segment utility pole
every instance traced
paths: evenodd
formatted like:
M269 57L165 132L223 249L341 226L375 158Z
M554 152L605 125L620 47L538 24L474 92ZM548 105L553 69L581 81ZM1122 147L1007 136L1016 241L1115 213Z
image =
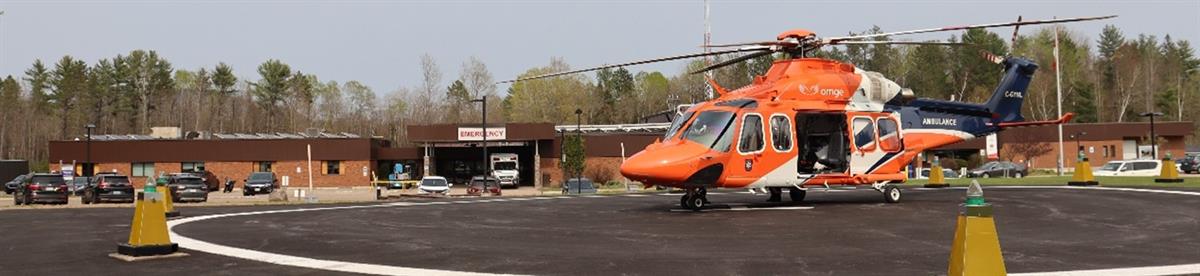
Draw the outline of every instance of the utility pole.
M1059 42L1058 37L1059 29L1059 25L1055 23L1054 36L1054 46L1053 53L1055 61L1054 64L1054 68L1056 76L1056 86L1057 110L1058 118L1062 118L1062 102L1061 79L1061 64L1059 58ZM1057 172L1059 176L1064 175L1064 159L1063 128L1063 124L1057 124L1058 144L1059 153L1057 161Z
M704 40L704 53L707 54L711 52L710 44L711 46L711 32L709 16L710 14L709 0L704 0L704 23L705 27ZM708 99L712 99L715 98L714 89L710 83L706 88ZM707 70L704 77L708 80L712 80L714 70ZM713 56L706 56L705 58L706 66L711 66L713 63Z

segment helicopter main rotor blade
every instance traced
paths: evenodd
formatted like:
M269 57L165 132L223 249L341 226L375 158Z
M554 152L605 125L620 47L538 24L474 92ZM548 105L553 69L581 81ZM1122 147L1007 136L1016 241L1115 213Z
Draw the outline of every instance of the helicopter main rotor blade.
M610 68L622 67L636 65L659 62L708 56L725 54L752 51L764 51L771 52L771 47L762 46L756 47L747 47L735 49L709 52L707 53L701 53L689 54L667 57L644 60L625 63L601 66L575 70L546 74L496 82L497 84L506 83L512 83L522 81L553 77L578 73L600 70Z
M734 47L755 46L791 46L798 45L798 43L793 41L760 41L758 42L732 43L733 44L719 44L701 45L701 47L720 48Z
M834 45L864 45L881 44L904 45L943 45L960 46L971 45L970 43L952 42L924 41L925 42L917 41L843 41Z
M774 53L776 51L768 50L761 50L760 52L752 53L741 56L712 65L690 72L690 74L695 74L704 72L716 69L741 62L751 59Z
M1117 15L1108 15L1110 16L1087 17L1044 20L1024 21L997 23L960 26L902 31L876 34L837 37L833 37L824 39L825 44L838 44L848 40L860 40L864 39L888 36L903 35L936 32L962 30L970 29L1014 26L1033 25L1059 23L1096 20L1108 19L1117 17Z

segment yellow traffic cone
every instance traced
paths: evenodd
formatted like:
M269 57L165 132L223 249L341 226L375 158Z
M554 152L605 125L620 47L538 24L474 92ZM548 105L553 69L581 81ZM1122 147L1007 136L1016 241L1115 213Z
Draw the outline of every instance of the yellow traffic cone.
M945 181L943 169L940 165L940 160L935 156L930 172L929 180L924 187L929 188L942 188L949 187L949 184Z
M127 261L135 261L158 258L187 256L186 253L178 252L178 245L170 241L163 205L159 202L164 200L161 193L154 192L150 187L146 192L138 193L135 207L135 211L129 237L127 243L118 244L117 253L110 254L112 257Z
M984 201L982 190L977 181L973 181L969 188L965 206L966 210L957 217L956 229L949 264L948 275L953 276L974 275L1007 275L995 225L992 215L992 206Z
M173 192L169 186L167 186L162 193L163 200L161 202L166 217L176 217L180 216L180 212L173 208Z
M1088 158L1082 156L1082 152L1080 159L1076 162L1075 169L1072 180L1067 183L1070 186L1095 186L1100 184L1096 181L1091 169L1090 163Z
M1167 153L1166 157L1162 160L1162 164L1159 178L1154 179L1156 183L1180 183L1184 181L1183 179L1179 177L1178 170L1175 162L1172 158L1170 153Z

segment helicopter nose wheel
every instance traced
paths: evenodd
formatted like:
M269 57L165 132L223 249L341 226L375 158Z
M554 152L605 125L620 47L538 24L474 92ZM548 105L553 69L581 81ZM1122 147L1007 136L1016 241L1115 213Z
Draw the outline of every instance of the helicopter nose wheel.
M699 211L710 203L707 198L707 193L705 188L692 189L688 189L686 193L681 197L680 202L681 207L685 209L689 209L695 211Z

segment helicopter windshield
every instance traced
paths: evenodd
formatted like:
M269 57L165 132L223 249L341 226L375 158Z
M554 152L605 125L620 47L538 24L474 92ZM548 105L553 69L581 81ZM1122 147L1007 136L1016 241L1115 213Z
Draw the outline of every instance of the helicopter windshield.
M700 113L683 134L683 138L706 146L712 149L724 151L728 150L730 142L728 136L730 136L728 129L733 121L735 113L727 111L705 111Z
M663 138L665 140L671 139L673 137L677 134L678 130L682 127L684 123L691 119L694 114L694 111L690 111L680 116L676 117L676 119L667 131Z

